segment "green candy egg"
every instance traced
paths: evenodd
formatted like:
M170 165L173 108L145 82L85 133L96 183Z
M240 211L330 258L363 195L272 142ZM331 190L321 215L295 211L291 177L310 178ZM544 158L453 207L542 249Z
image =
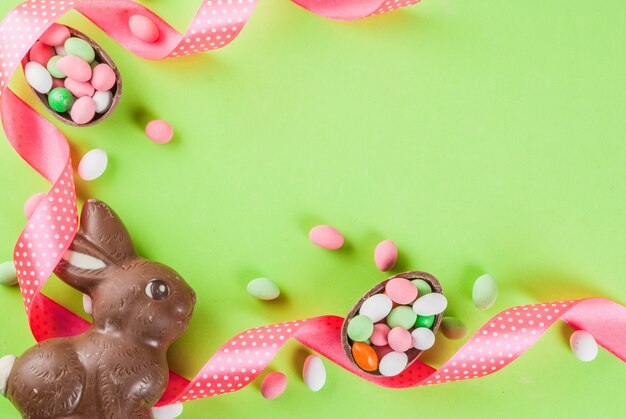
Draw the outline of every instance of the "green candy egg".
M272 300L278 298L280 294L280 290L274 282L267 278L256 278L249 282L247 286L247 290L248 294L255 298L262 300Z
M74 97L70 91L64 88L59 87L52 90L48 95L48 103L50 108L60 113L66 112L70 110L74 102Z
M13 285L17 284L17 279L15 267L13 261L7 261L9 262L0 263L0 284L5 285Z
M96 66L100 64L98 61L94 60L90 65L91 69L93 70Z
M373 324L372 319L368 317L363 315L357 315L349 321L347 329L347 333L349 338L354 341L359 342L363 342L369 339L373 332Z
M64 47L68 55L73 55L77 56L86 61L90 64L95 58L95 52L89 43L82 39L73 37L66 40Z
M420 316L418 315L415 323L415 327L418 327L431 328L434 323L435 319L435 315L425 316Z
M51 58L48 62L46 67L47 67L48 72L54 77L59 79L66 78L66 75L59 70L57 66L57 62L63 57L59 55L56 55Z
M422 296L428 294L432 292L432 290L429 284L429 283L422 279L414 279L416 280L412 280L412 282L418 289L418 296Z
M411 329L414 325L416 321L417 315L410 306L399 306L392 309L388 316L386 320L389 327L393 329L395 327L401 327L405 329Z

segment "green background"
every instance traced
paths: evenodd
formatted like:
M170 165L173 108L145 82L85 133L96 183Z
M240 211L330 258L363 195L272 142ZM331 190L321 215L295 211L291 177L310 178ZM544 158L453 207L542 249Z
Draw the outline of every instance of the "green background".
M222 343L238 332L258 325L323 314L345 314L362 293L387 276L375 269L371 254L381 239L393 239L401 250L397 270L426 270L440 278L450 302L448 313L459 316L474 330L499 311L513 305L599 295L626 303L626 142L624 137L626 105L626 10L622 0L570 1L430 0L394 13L351 23L327 21L285 0L263 0L237 41L217 52L153 63L133 56L76 13L62 20L92 35L114 57L124 76L124 96L113 116L98 126L80 129L64 127L77 157L97 146L109 152L110 164L103 178L79 185L81 197L94 196L106 201L123 217L143 254L175 267L198 292L198 304L189 331L170 351L172 368L190 378ZM401 391L379 388L326 361L328 384L317 394L305 387L299 374L307 350L291 341L269 368L285 372L290 382L285 395L271 402L261 398L257 382L237 393L185 404L184 417L475 417L617 417L626 386L625 365L602 349L594 363L581 363L572 356L567 340L572 330L560 323L517 361L499 373L482 379ZM3 140L0 144L0 260L10 260L14 243L25 223L22 206L27 197L48 187ZM33 344L17 288L1 287L0 292L0 353L19 354ZM472 280L487 271L500 283L500 298L488 312L475 310L470 299ZM182 31L197 9L198 1L153 0L144 2ZM334 253L310 244L306 232L318 223L333 224L345 234L347 245ZM255 301L244 292L248 280L265 275L279 284L285 296L274 302ZM166 146L149 142L142 133L146 119L165 118L176 128L175 140ZM424 359L438 366L463 343L441 338ZM80 296L52 279L45 291L80 312ZM36 103L20 74L13 79L19 95ZM0 398L0 418L18 417L9 402ZM2 0L0 14L6 14L18 1Z

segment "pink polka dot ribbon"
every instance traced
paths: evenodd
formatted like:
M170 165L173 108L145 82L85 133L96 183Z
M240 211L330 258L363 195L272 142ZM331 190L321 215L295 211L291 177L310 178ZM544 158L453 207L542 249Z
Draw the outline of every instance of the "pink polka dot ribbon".
M16 7L0 24L0 114L7 137L20 156L52 184L52 188L31 215L15 246L14 258L19 284L33 335L37 341L82 333L89 327L89 323L41 293L42 287L70 245L78 227L77 203L68 141L58 129L7 88L9 80L34 43L52 23L70 10L76 9L131 52L146 59L160 59L196 53L225 46L233 40L245 24L256 6L256 0L204 0L184 35L180 34L162 19L141 5L130 0L31 0ZM626 361L626 308L607 299L593 298L514 307L499 313L483 326L440 368L436 369L418 360L396 377L370 376L351 365L341 345L340 332L343 318L335 316L323 316L250 329L232 338L222 346L191 381L171 372L167 389L158 405L163 405L234 392L246 386L260 374L289 339L294 339L349 371L377 385L393 388L406 388L482 377L502 369L526 351L559 319L592 334L598 343L621 360ZM414 4L419 0L293 0L299 5L323 17L340 20L354 20ZM141 14L154 20L161 34L156 43L146 44L133 36L128 27L128 18L134 14Z

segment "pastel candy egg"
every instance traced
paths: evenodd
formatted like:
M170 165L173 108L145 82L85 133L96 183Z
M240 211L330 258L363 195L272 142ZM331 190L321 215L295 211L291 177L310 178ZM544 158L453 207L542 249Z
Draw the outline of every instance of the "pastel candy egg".
M78 167L78 173L81 178L88 181L96 179L102 175L107 167L108 159L106 152L100 149L92 149L85 154L81 160Z
M79 82L75 80L70 78L66 78L64 82L64 87L71 92L74 96L79 98L87 96L88 97L92 97L95 91L91 83L87 82Z
M432 292L432 288L428 282L422 279L416 279L411 281L416 287L418 290L418 296L422 296L428 294Z
M15 267L13 261L8 261L6 262L0 263L0 284L5 285L13 285L17 284L17 277Z
M27 219L30 218L38 206L45 197L47 193L37 193L30 196L26 201L24 205L24 213Z
M112 68L108 65L103 63L104 64L99 64L93 68L92 74L91 83L95 90L106 91L110 89L115 85L116 81L116 77L115 73Z
M385 293L395 302L399 304L409 304L413 302L417 298L418 292L417 288L408 280L404 278L397 277L390 280L386 283L385 288Z
M439 314L443 312L447 306L447 301L446 297L442 294L436 293L431 293L421 297L417 299L413 305L413 311L418 315L423 316L427 316Z
M444 336L449 339L454 340L463 339L467 335L468 331L467 326L462 322L458 319L454 317L443 317L441 325L441 329Z
M57 55L60 56L64 56L68 55L67 52L63 46L55 46L54 48Z
M75 37L71 37L65 41L64 46L66 52L69 55L80 57L80 58L90 64L95 58L95 52L92 46L86 41L82 39Z
M161 120L153 120L146 125L145 132L148 138L156 143L163 144L168 142L172 139L173 135L173 129L170 124L165 121Z
M139 39L145 42L152 43L158 39L159 35L159 30L157 26L151 18L141 15L135 14L130 17L128 23L132 34Z
M92 301L90 297L86 294L83 294L82 301L83 299L83 308L86 314L91 315L93 314L92 309Z
M29 60L32 62L36 62L40 64L45 67L51 58L56 55L55 49L39 41L36 41L32 47L29 53Z
M62 57L56 61L56 66L59 71L66 76L80 82L85 82L89 81L92 75L92 71L88 62L74 55L68 55L63 57Z
M354 360L361 369L365 371L373 371L377 369L379 365L379 360L377 355L374 349L370 346L365 343L361 342L354 342L352 346L351 352Z
M267 278L257 278L250 281L247 286L247 290L248 294L255 298L262 300L272 300L278 298L280 294L280 290L274 282Z
M399 306L394 308L393 308L387 317L386 322L390 328L398 327L402 327L406 329L410 329L415 323L417 316L410 306Z
M480 309L485 310L491 307L494 303L497 297L498 291L497 284L494 278L490 274L485 274L476 279L473 286L472 294L472 298L475 306Z
M74 102L74 96L66 88L62 87L58 87L53 89L48 95L48 103L51 109L57 112L61 113L66 112L71 109Z
M277 372L272 372L267 375L263 378L261 385L261 392L263 397L268 400L272 400L280 396L285 390L287 386L287 377L283 373Z
M183 410L183 405L184 404L180 403L173 404L162 406L152 408L152 413L155 419L174 419L178 417L182 414Z
M373 332L374 327L371 318L363 315L357 315L350 320L348 324L347 331L348 337L352 340L361 342L369 339Z
M426 350L432 347L435 342L435 336L432 330L427 328L417 328L411 332L413 347L420 350Z
M319 391L324 385L326 380L326 371L323 362L321 358L315 355L309 355L306 359L304 363L303 370L303 380L309 389L315 392Z
M52 78L50 74L43 65L36 62L28 62L25 67L25 76L28 83L33 89L42 94L47 94L52 88Z
M379 360L383 358L384 356L393 351L388 344L384 346L374 346L373 348Z
M375 323L383 319L388 315L392 308L392 302L390 298L386 295L382 294L377 294L370 297L364 301L359 310L359 314L364 315L370 318Z
M415 327L424 327L429 328L433 325L435 320L435 316L434 315L428 316L420 316L418 315L415 323Z
M95 115L96 107L96 102L90 97L82 97L76 100L70 111L70 115L73 121L78 124L85 124L93 120Z
M394 376L399 374L406 368L408 361L408 356L403 352L399 352L395 351L387 354L381 359L378 368L381 375L389 377Z
M44 33L39 39L43 43L49 46L62 46L71 36L69 29L65 26L57 23L53 23Z
M52 77L60 79L64 79L66 76L64 73L59 70L58 65L58 61L64 57L60 55L56 55L49 60L46 66L46 67L48 71L51 75Z
M593 336L589 333L582 330L573 332L570 338L570 346L575 356L580 360L586 362L590 362L596 358L598 351L598 346Z
M388 335L388 342L390 347L395 351L400 352L404 352L411 348L413 343L412 336L408 330L401 327L396 327L391 329Z
M391 270L395 265L397 260L398 254L398 250L394 242L390 240L384 240L377 245L374 252L374 257L375 263L377 267L380 271L385 272Z
M112 103L112 95L111 91L97 91L92 97L96 104L96 113L101 114L106 112L110 107Z
M312 228L309 233L309 237L311 241L316 245L323 248L327 249L334 250L338 249L342 247L344 243L344 237L338 230L331 226L327 225L319 225Z
M372 334L370 338L371 343L376 346L384 346L388 344L388 335L391 329L387 324L383 323L378 323L374 325Z
M54 77L52 78L53 82L53 89L59 87L65 87L65 84L64 79Z

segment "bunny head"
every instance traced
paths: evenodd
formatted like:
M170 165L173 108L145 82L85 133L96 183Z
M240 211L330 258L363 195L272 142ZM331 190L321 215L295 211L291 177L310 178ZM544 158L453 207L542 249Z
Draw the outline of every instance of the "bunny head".
M142 258L136 255L129 233L117 215L105 203L91 198L84 204L80 221L80 228L71 246L55 270L57 277L92 298L93 326L107 332L115 332L154 347L168 346L185 331L190 320L196 299L193 291L176 271L162 264Z

